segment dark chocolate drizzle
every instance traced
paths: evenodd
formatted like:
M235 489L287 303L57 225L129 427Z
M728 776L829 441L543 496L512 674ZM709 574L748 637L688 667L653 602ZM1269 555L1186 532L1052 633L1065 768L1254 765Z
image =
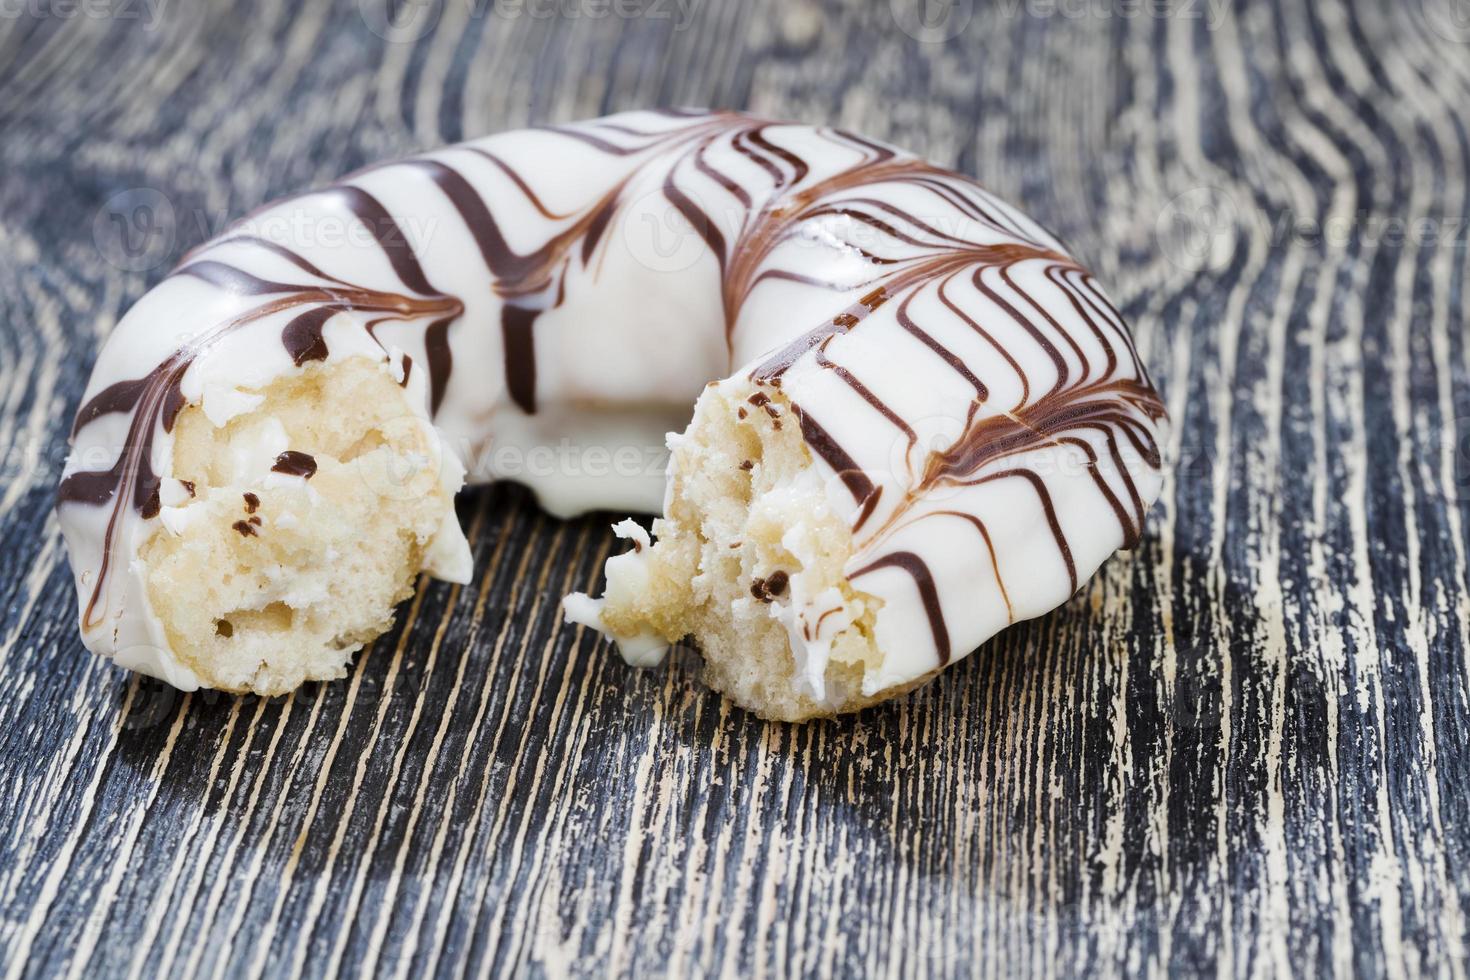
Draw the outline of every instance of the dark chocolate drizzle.
M855 579L887 567L899 567L913 577L930 625L940 665L946 665L951 657L951 642L934 579L926 562L918 555L910 551L896 551L882 556L851 573L848 578Z

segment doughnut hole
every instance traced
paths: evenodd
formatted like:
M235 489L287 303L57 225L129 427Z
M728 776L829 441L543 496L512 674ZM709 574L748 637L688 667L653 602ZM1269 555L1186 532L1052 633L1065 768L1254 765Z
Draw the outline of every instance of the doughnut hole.
M267 695L286 693L305 681L342 678L353 653L392 625L395 605L410 595L436 534L453 523L452 492L440 477L442 461L432 428L414 418L404 392L379 361L354 357L334 364L311 364L302 373L243 394L252 407L216 427L198 404L185 407L174 424L173 481L165 481L161 526L140 551L153 612L160 618L175 655L196 673L205 687ZM289 450L291 463L280 465L280 454Z
M600 600L568 597L568 618L596 626L617 640L630 660L690 636L702 651L704 682L766 719L796 720L854 710L876 699L862 696L863 674L882 660L871 629L880 601L853 588L842 572L854 548L849 526L829 508L824 478L816 468L788 402L777 388L733 378L705 388L689 428L672 442L671 481L665 516L653 522L654 542L608 561L606 595Z

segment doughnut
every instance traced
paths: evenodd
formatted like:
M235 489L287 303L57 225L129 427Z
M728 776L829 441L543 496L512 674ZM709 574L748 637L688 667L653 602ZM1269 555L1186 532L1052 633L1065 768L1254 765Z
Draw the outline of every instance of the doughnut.
M56 509L76 580L81 638L90 651L179 687L273 694L344 675L354 652L387 629L421 574L466 584L474 568L453 500L465 483L520 482L556 517L598 510L659 514L649 530L629 518L613 526L628 548L607 561L604 593L564 598L565 619L603 632L631 664L657 665L673 644L692 639L708 685L763 717L796 720L854 710L916 687L1005 627L1062 605L1116 549L1133 547L1161 487L1164 409L1119 312L1055 236L966 177L844 129L774 122L735 112L663 110L504 133L361 170L331 185L264 206L194 250L127 312L103 344L76 416Z

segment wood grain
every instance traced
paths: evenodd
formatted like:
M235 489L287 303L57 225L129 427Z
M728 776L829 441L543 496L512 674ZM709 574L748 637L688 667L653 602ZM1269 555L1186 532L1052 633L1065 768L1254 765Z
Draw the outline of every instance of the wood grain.
M309 974L1000 975L1150 974L1464 976L1470 896L1470 533L1470 379L1465 276L1470 269L1470 23L1462 2L1018 0L894 3L424 0L411 39L375 35L381 4L30 0L0 8L0 963L8 976ZM72 585L50 508L67 426L101 337L178 255L254 205L382 157L523 124L668 103L725 106L853 127L970 171L1058 231L1113 290L1171 407L1173 472L1142 547L1109 563L1065 609L1010 631L915 695L848 720L799 726L760 723L698 687L692 662L636 673L556 613L562 592L592 586L613 543L605 517L556 522L511 486L465 496L480 577L468 588L426 583L347 681L274 700L176 693L92 659L76 639Z

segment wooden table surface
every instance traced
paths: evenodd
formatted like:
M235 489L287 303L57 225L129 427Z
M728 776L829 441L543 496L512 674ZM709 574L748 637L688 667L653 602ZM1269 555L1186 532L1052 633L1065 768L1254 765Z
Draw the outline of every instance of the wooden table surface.
M1465 975L1470 934L1470 582L1470 362L1466 278L1470 265L1470 11L1463 1L901 0L819 6L799 0L422 0L389 29L382 0L333 5L275 0L11 0L0 8L0 966L7 975L338 974L969 974ZM533 122L667 104L747 107L774 116L840 124L900 143L973 174L1059 232L1111 287L1171 409L1173 472L1141 548L1112 560L1066 608L1009 631L914 696L833 723L764 724L699 687L693 662L638 673L557 613L564 591L592 586L613 543L607 514L565 523L538 512L524 491L503 486L461 498L481 574L469 587L425 584L346 680L275 700L173 692L92 658L77 640L72 582L51 509L67 428L101 338L186 248L261 202L387 156Z

